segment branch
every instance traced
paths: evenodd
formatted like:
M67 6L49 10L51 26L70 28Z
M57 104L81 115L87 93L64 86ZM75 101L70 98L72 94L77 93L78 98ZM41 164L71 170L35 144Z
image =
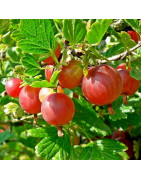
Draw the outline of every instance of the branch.
M34 117L34 115L29 115L31 116L24 117L18 120L14 121L6 120L8 121L0 121L0 125L4 125L5 124L10 126L11 125L23 125L23 123L30 124L34 126L35 127L45 127L38 124L36 124L30 121L27 120L29 119L33 119ZM39 115L40 117L40 112ZM38 118L39 120L39 117Z
M36 125L33 123L29 121L23 120L19 120L17 121L0 121L0 125L5 125L5 124L10 126L11 125L23 125L23 123L30 124L34 126L35 127L43 127L41 126L36 124Z
M141 47L141 41L139 41L138 44L136 44L133 48L129 49L129 51L126 50L126 51L122 53L109 58L108 57L108 61L106 60L98 60L98 62L103 64L109 61L116 61L120 59L124 59L129 53L131 53L140 47Z

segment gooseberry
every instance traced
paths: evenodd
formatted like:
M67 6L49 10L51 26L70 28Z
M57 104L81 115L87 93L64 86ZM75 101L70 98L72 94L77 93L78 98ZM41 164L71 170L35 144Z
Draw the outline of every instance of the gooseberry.
M81 62L80 62L76 60L71 60L68 64L67 66L63 66L62 69L62 71L60 72L58 80L59 80L59 84L64 88L66 88L71 89L76 87L80 85L82 81L83 75L83 68Z
M110 114L113 114L114 112L111 104L120 96L122 89L122 81L120 76L117 70L112 67L108 65L100 65L96 67L94 67L89 69L87 77L84 77L82 83L82 90L84 95L89 102L93 104L100 105L106 105L108 106L108 110Z
M28 113L32 114L36 114L40 112L41 112L41 103L39 99L39 94L40 88L35 88L28 85L26 86L24 86L21 91L19 95L19 102L23 110L27 112Z
M57 126L61 126L69 123L72 119L74 115L75 109L73 101L65 94L61 93L54 93L47 96L42 103L41 110L43 117L45 120L47 122L52 125Z
M39 93L39 98L41 103L42 103L46 96L47 96L52 93L54 93L53 89L51 88L41 88L40 92Z
M121 77L123 83L123 87L122 90L121 95L123 95L123 103L126 104L127 104L127 97L128 95L132 95L138 90L140 83L140 81L135 79L130 76L130 70L131 70L130 68L126 69L126 64L124 63L123 62L121 66L121 63L118 67L117 65L117 69Z
M5 86L6 91L9 96L14 97L18 97L20 92L22 88L20 88L21 82L24 82L22 80L17 78L13 78L13 79L8 80Z
M127 32L130 36L132 40L133 40L137 43L140 39L140 38L139 34L135 31L127 31Z

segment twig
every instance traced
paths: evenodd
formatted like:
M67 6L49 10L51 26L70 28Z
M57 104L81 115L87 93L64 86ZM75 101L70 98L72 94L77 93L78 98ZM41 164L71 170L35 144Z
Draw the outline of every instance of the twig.
M54 23L59 33L63 36L63 34L59 27L58 26L58 25L55 20Z
M37 114L34 114L34 124L37 124Z
M29 121L23 120L19 119L21 120L13 121L0 121L0 125L4 125L5 124L10 126L11 125L22 125L22 123L30 124L34 126L35 127L44 127L38 124L35 124Z
M124 59L128 54L128 53L132 53L132 52L140 47L141 47L141 41L139 41L138 44L137 44L132 48L128 50L130 51L126 51L122 53L109 58L108 57L108 61L106 60L101 60L101 63L105 63L109 61L116 61L120 59Z
M106 58L105 56L105 60L103 60L104 58L104 55L103 58L103 59L97 59L97 62L101 64L108 63L106 62L116 61L124 59L127 55L133 53L133 51L134 51L140 47L141 47L141 41L138 41L138 44L137 44L132 48L128 50L127 50L124 52L120 54L114 56L106 59ZM81 52L80 54L75 54L77 53L72 52L73 55L79 57L79 59L81 55L85 55Z
M5 92L4 90L1 94L2 97L5 97L7 94L6 90Z
M58 133L57 131L58 137L63 137L64 135L63 131L62 126L57 126Z

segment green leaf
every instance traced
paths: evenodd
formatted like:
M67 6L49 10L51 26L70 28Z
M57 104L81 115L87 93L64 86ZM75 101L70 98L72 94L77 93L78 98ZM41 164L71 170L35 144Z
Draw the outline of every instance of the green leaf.
M66 160L70 158L70 148L71 150L70 141L70 136L67 134L65 134L62 139L58 139L60 140L61 147L60 145L59 154L59 159L62 160Z
M56 34L59 32L57 31L62 32L63 24L63 19L53 19L53 21L55 25L56 28L57 26L56 30L57 30ZM61 34L61 33L60 32L60 34Z
M31 85L33 82L40 81L42 80L38 78L24 78L24 82L25 82L29 85Z
M102 54L107 58L113 56L124 50L124 44L122 43L118 43L120 44L117 44L113 46L105 52Z
M89 132L93 133L93 137L96 133L99 136L105 136L112 133L109 127L105 124L103 120L99 118L94 110L90 104L84 99L80 96L79 99L73 98L73 101L75 105L75 114L72 121L76 123L78 125L83 129L86 131L91 131Z
M25 19L21 20L21 25L20 27L22 35L27 39L20 40L18 43L18 46L24 51L28 53L40 54L44 54L49 52L55 48L55 41L54 37L53 28L49 19Z
M39 141L35 138L30 137L26 138L28 137L24 138L19 138L19 141L24 145L31 148L34 148L38 142Z
M42 138L46 137L47 134L47 130L49 129L43 128L38 128L36 129L32 129L28 130L28 131L27 135L32 137L41 138ZM55 132L56 132L56 131L55 130Z
M63 19L54 19L54 21L60 24L64 23L63 22Z
M66 40L68 40L71 45L74 46L74 45L83 41L85 37L86 33L86 23L84 22L80 19L66 19L64 20L63 29L63 34Z
M27 68L26 71L27 74L33 76L34 76L40 73L40 65L39 64L34 57L29 54L27 54L25 58L24 56L21 61L22 61L22 64L25 65L23 66Z
M94 25L91 26L91 30L87 33L87 38L88 42L92 44L97 44L101 42L99 41L101 41L109 26L112 21L111 19L104 19L99 22L98 21L92 24Z
M120 39L120 37L118 33L117 32L113 27L109 26L108 30L107 31L112 35L113 35L118 39Z
M9 57L10 61L14 63L17 62L19 63L20 62L20 58L21 58L17 52L16 49L16 47L12 47L14 48L8 48L6 52L7 56Z
M70 156L71 160L79 160L80 155L84 148L80 145L79 146L77 145L78 146L73 146L71 150L71 158Z
M134 109L129 103L126 105L123 104L123 98L121 95L117 100L112 103L113 108L115 113L113 115L109 115L109 119L113 121L124 119L127 119L127 113L134 112Z
M103 60L105 60L107 58L104 56L97 50L96 49L95 47L91 47L90 49L92 52L95 57L96 55L96 58Z
M5 90L5 86L0 82L0 94Z
M117 129L122 128L124 130L125 130L129 129L129 125L137 126L138 125L141 123L141 120L140 115L137 115L136 112L134 112L140 105L141 101L139 97L137 98L133 97L129 99L128 100L128 104L126 106L122 104L122 97L120 97L119 99L118 97L116 104L115 102L115 107L114 112L116 109L116 115L114 116L112 115L109 117L110 125L113 129ZM119 112L118 110L119 108Z
M130 131L130 136L132 137L136 137L140 136L141 132L141 125L137 127L132 127L132 129Z
M52 88L56 87L56 84L52 84L46 80L41 80L43 81L36 81L31 84L32 87L39 88L45 87L48 88Z
M25 38L22 33L18 30L17 30L13 31L13 33L11 34L11 38L16 41L20 41L20 40Z
M5 44L9 47L11 47L16 46L15 41L11 39L11 32L10 31L8 32L2 36L1 41L1 42Z
M50 56L51 56L50 52L46 54L44 54L40 56L38 61L43 61L49 57Z
M125 19L125 21L128 25L132 27L132 29L138 32L139 33L141 33L141 29L139 27L139 23L138 19Z
M137 54L141 57L141 48L140 46L137 50Z
M83 149L83 150L80 155L79 159L82 160L120 160L124 158L124 157L128 158L128 154L127 156L125 152L123 155L123 151L126 151L127 149L127 147L122 143L118 141L110 139L101 139L103 140L99 140L88 143ZM121 154L122 152L122 156Z
M83 96L82 89L82 88L78 86L78 87L71 89L73 92L74 93L78 95L79 95Z
M11 76L12 67L13 69L15 67L15 64L10 63L10 61L4 61L3 64L3 69L2 76ZM1 70L1 69L0 68L0 70Z
M20 19L10 19L10 25L9 29L13 31L13 30L18 29L19 29L19 27Z
M134 140L133 142L133 146L134 154L136 160L139 159L140 151L140 142L138 140Z
M55 71L52 75L50 81L50 83L55 85L56 86L57 86L58 80L59 75L60 71Z
M71 98L73 97L73 93L72 90L71 90L67 88L63 88L64 93Z
M136 126L140 125L141 123L141 116L138 115L134 113L135 114L128 114L128 115L127 119L123 119L115 121L110 121L110 125L112 128L117 129L122 128L124 132L125 131L129 129L129 125Z
M138 61L136 61L132 63L132 67L130 73L131 77L135 78L137 80L141 80L141 58L138 58Z
M0 34L4 34L8 32L9 26L9 19L0 19Z
M127 33L123 31L120 33L119 34L119 35L121 39L120 40L123 44L124 42L125 49L130 48L131 48L136 45L135 41L131 39L130 35Z
M46 157L47 160L52 159L58 152L59 154L59 158L62 159L69 159L70 153L70 137L64 131L64 136L62 137L58 137L57 132L57 128L55 127L49 127L45 128L41 128L35 129L34 130L32 129L28 131L28 135L32 136L33 137L37 137L44 138L37 144L36 149L36 154L41 157Z
M8 131L10 130L6 130L5 132L0 133L0 144L8 139L11 135L12 134Z
M0 95L0 105L3 106L8 103L11 102L13 102L18 103L18 99L14 98L11 98L11 97L7 95L8 96L1 97Z

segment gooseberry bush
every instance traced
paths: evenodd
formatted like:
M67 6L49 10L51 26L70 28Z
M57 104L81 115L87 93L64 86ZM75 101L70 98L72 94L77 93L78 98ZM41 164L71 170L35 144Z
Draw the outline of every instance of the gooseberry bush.
M0 22L0 122L0 159L31 159L35 160L39 159L48 160L122 160L141 159L141 89L140 85L141 75L141 21L138 19L20 19L1 19Z

